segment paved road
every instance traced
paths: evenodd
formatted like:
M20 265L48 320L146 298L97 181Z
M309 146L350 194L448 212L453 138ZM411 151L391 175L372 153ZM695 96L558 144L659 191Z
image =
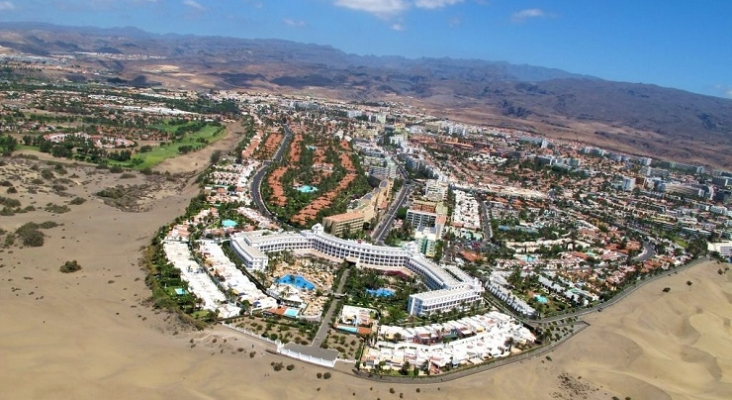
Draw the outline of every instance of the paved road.
M338 298L334 298L327 311L323 316L320 326L311 344L311 347L319 347L325 339L330 328L331 320L334 313L338 308L338 306L342 300ZM343 294L343 289L350 273L350 268L346 267L346 269L341 277L335 294Z
M396 198L392 203L391 207L387 211L385 215L374 230L372 234L372 238L375 243L382 244L392 225L397 212L401 208L408 197L411 193L414 187L413 184L405 184L401 189Z
M264 177L267 173L272 162L279 162L284 154L287 144L292 136L291 132L287 126L283 126L285 134L279 147L273 156L272 161L264 161L262 167L256 172L251 181L250 190L254 202L261 214L275 220L276 216L270 213L265 204L261 196L261 184Z
M638 256L633 259L635 261L643 262L655 256L656 254L655 248L653 244L647 241L643 241L643 247L644 249L642 254Z
M481 217L483 226L484 236L484 242L487 242L491 240L493 235L492 228L490 220L488 208L485 201L481 201Z

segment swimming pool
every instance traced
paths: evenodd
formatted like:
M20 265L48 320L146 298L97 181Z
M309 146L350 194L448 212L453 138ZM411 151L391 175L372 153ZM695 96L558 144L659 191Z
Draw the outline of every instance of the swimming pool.
M314 290L316 286L301 276L297 275L291 275L289 274L284 276L277 280L277 283L282 284L286 284L298 287L299 288L309 290Z
M283 314L284 316L292 318L296 318L298 316L299 312L297 309L291 308L287 308Z
M175 288L174 290L177 295L185 295L186 293L186 291L184 289L180 288Z
M539 295L538 294L534 296L538 303L544 304L548 303L548 299L545 296Z
M230 228L235 227L239 224L235 221L226 219L228 220L222 220L222 226L226 228Z
M319 189L317 187L308 185L302 185L304 186L300 186L297 190L301 192L302 193L310 193L315 192Z
M358 333L358 331L357 327L350 326L346 325L340 325L340 324L336 326L336 329L352 333Z
M528 262L532 262L536 260L536 258L535 256L527 255L520 255L518 256L517 256L520 260Z
M380 297L389 297L394 295L395 291L391 289L384 288L381 288L377 289L366 289L367 293L373 296Z

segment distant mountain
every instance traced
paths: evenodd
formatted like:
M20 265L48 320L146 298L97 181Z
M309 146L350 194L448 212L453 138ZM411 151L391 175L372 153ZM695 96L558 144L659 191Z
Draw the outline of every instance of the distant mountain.
M173 87L234 89L239 88L322 94L349 100L378 100L387 97L409 102L459 118L537 131L548 135L602 146L634 154L668 158L732 169L732 100L712 97L651 85L608 81L555 69L490 61L441 58L408 59L396 56L363 56L345 53L332 47L279 40L259 40L183 35L156 35L133 28L104 29L87 27L63 27L45 24L0 23L0 45L27 54L41 55L94 52L120 56L136 54L163 58L144 59L132 57L79 58L126 82L158 82Z

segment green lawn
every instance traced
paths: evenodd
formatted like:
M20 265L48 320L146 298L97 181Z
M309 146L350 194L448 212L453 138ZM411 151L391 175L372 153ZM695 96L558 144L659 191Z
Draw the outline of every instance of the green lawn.
M224 128L211 125L208 125L197 132L187 135L179 142L171 143L164 146L153 147L152 151L145 153L138 153L132 159L140 159L143 161L135 165L132 161L124 162L109 161L109 165L120 165L124 167L140 170L152 167L160 163L169 158L175 157L181 154L178 150L181 146L187 145L196 146L202 146L196 140L200 138L206 138L210 145L225 136L220 133ZM158 128L167 127L169 125L162 125ZM171 127L174 129L178 127Z
M18 145L14 151L28 150L35 151L40 151L39 147L38 146L22 145Z

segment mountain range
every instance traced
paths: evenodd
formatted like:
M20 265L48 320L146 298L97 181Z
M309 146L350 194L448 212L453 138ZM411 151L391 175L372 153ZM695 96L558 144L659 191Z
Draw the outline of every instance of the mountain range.
M75 80L106 78L138 84L199 89L245 89L316 95L350 101L398 101L458 120L516 128L632 154L706 165L715 168L732 168L732 100L640 83L614 82L555 69L490 61L443 58L410 59L398 56L369 56L348 54L329 46L274 40L151 34L135 28L106 29L29 23L0 23L0 45L12 52L40 56L73 53L84 66L98 69L95 75L65 77Z

